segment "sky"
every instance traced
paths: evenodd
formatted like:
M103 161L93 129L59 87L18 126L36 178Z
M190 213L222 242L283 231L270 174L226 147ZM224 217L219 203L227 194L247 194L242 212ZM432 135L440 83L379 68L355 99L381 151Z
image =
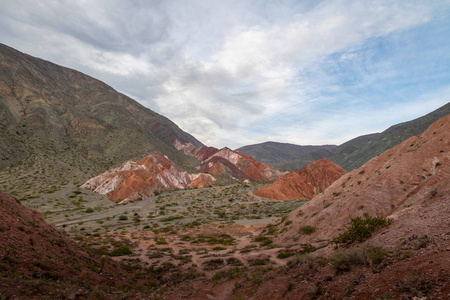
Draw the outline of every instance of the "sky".
M169 118L181 128L208 146L237 148L245 145L273 141L305 145L340 144L361 135L383 131L392 125L425 115L450 101L450 1L401 1L267 0L160 0L67 0L0 0L0 42L28 54L77 70L101 80L147 107Z

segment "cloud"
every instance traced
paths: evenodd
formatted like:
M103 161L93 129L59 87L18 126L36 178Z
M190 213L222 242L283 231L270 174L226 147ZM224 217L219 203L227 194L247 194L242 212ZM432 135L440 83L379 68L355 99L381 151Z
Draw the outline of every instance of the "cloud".
M26 52L81 71L100 79L167 117L208 145L236 147L269 139L300 144L337 143L400 121L414 114L409 107L419 107L424 114L437 103L420 105L419 97L433 90L444 92L448 82L450 62L450 42L443 37L448 28L449 3L445 1L428 3L420 1L293 1L200 1L54 1L0 0L0 35L2 42Z

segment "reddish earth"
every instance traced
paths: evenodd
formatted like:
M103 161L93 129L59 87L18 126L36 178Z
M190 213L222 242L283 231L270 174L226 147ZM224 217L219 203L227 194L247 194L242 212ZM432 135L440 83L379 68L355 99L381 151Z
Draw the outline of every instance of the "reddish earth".
M254 193L257 196L279 200L299 200L310 199L322 192L335 181L347 172L339 166L325 158L309 164L297 172L292 172L281 177L274 182L274 183L259 189Z
M277 245L285 245L289 251L294 251L306 243L325 247L280 269L253 270L251 274L214 284L196 281L191 289L176 290L178 294L190 299L372 299L450 299L450 151L450 114L434 123L423 134L411 138L373 159L360 168L339 179L321 194L291 214L279 228L280 232L275 240ZM373 216L386 216L391 220L391 224L375 233L365 242L354 245L349 250L339 249L345 252L381 246L386 252L380 267L358 266L349 260L350 272L337 272L332 267L332 261L321 257L338 256L328 242L344 230L350 217L363 216L364 212ZM299 230L305 226L313 226L316 231L308 235Z
M173 189L179 189L212 186L215 180L210 174L190 174L184 171L179 171L167 158L157 154L151 154L136 162L130 161L123 164L119 167L108 171L89 180L80 187L93 190L96 192L107 195L109 199L115 202L119 202L123 200L133 200L140 197L147 196L152 196L156 192Z
M0 299L21 299L40 298L40 295L46 295L55 298L70 298L75 299L104 285L113 286L122 282L123 269L111 260L105 260L103 268L100 257L89 253L81 249L65 234L43 220L42 216L39 212L25 208L14 198L0 191L0 274Z
M450 198L450 114L434 123L422 134L408 139L402 143L374 158L361 167L343 176L332 184L325 192L315 197L301 208L291 213L289 218L293 223L291 228L278 237L278 243L291 244L295 237L297 243L315 243L322 244L339 235L345 228L351 217L363 216L367 214L371 216L385 216L392 220L391 228L399 228L388 231L395 235L394 240L404 236L406 230L414 229L417 235L422 234L447 233L450 226L448 205ZM299 234L298 229L305 226L314 226L316 230L311 235ZM423 224L417 221L424 218L428 219L429 223ZM436 201L435 209L426 208Z
M227 176L242 181L246 180L261 181L271 181L285 174L266 165L255 160L252 156L244 154L238 151L233 151L230 149L225 147L220 150L212 147L196 147L189 143L183 144L176 140L175 140L174 145L177 149L187 155L195 157L202 162L200 170L216 175Z

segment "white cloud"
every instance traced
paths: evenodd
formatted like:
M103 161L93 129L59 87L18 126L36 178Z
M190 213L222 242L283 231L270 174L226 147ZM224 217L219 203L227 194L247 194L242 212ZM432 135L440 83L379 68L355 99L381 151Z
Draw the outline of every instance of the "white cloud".
M131 1L51 1L41 2L20 0L14 1L0 0L3 9L0 13L0 36L4 42L23 51L82 71L102 80L176 122L180 127L209 145L236 147L269 139L286 142L307 144L336 143L360 133L367 133L383 124L391 124L409 115L398 107L413 106L426 113L426 105L417 106L419 94L412 97L406 78L409 70L399 71L397 62L402 55L400 50L395 58L383 42L400 32L408 32L430 23L450 9L448 1L427 3L420 1L256 1ZM393 110L385 98L389 91L392 101L403 101ZM440 54L445 67L449 51L444 49ZM429 61L438 60L433 52L422 65L426 68ZM415 74L415 81L426 80L425 75ZM376 122L375 114L385 115L382 122ZM423 85L423 93L427 93L431 87ZM410 47L408 51L420 51ZM410 58L416 59L420 53Z

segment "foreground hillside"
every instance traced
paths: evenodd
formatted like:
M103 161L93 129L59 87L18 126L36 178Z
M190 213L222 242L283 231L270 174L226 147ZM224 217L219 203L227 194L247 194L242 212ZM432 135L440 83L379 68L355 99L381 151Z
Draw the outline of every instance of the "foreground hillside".
M44 221L41 214L23 207L16 199L0 191L0 217L2 221L0 225L0 299L22 299L39 298L43 295L54 298L80 297L84 295L93 294L101 295L102 286L109 286L102 292L109 292L124 282L122 278L125 273L121 266L111 261L83 250L66 235Z
M345 224L349 222L351 217L378 216L385 216L394 220L393 225L397 222L405 222L404 226L412 228L418 227L418 233L432 234L432 228L418 226L416 222L411 223L411 218L406 216L412 213L417 216L428 210L427 206L435 202L443 204L449 202L450 174L450 114L434 123L422 134L408 139L402 143L374 158L360 168L349 173L333 183L324 193L317 196L298 211L293 212L288 218L294 223L291 228L278 237L279 242L288 243L296 236L299 243L322 243L338 236L345 228ZM298 227L311 226L315 228L315 232L309 235L298 235ZM444 210L435 211L443 217L442 222L448 223L448 211Z
M166 118L146 108L102 82L81 73L25 54L0 44L0 187L5 190L21 198L32 196L61 188L69 183L81 183L113 166L130 159L140 158L151 152L157 152L166 154L178 165L195 166L197 161L183 155L174 148L172 144L175 139L198 146L203 145Z

